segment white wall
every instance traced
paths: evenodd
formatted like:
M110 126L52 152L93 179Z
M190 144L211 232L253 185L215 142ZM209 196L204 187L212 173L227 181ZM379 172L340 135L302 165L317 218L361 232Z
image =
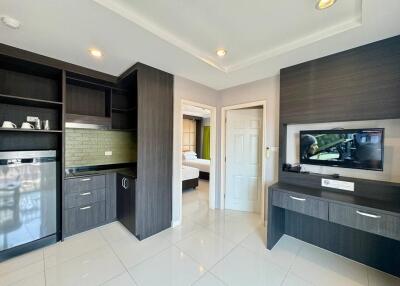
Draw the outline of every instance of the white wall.
M202 85L178 76L175 76L174 81L174 115L173 138L173 149L174 147L173 157L173 223L179 222L180 216L180 199L179 194L182 193L180 181L181 157L180 144L182 128L180 124L181 120L181 101L182 99L217 107L219 98L217 91ZM216 142L218 145L219 139L217 138ZM217 165L218 167L218 160L216 160ZM217 173L215 178L218 178ZM215 192L218 193L218 188ZM217 152L217 159L219 156Z
M266 146L273 147L270 152L270 156L266 161L266 169L265 171L266 185L263 190L267 190L268 186L276 182L278 178L278 163L279 129L279 76L275 76L239 86L223 90L219 92L220 100L219 107L229 106L243 103L247 103L256 101L265 100L267 105L266 115L267 117L265 137ZM218 127L219 126L217 138L221 138L220 119L219 115ZM219 143L218 148L218 155L221 151L221 147ZM219 199L215 202L219 205ZM217 168L220 169L220 164ZM219 198L219 193L217 197Z
M400 119L394 120L385 120L359 121L328 123L302 124L296 125L287 125L287 163L294 164L299 162L299 130L320 130L338 128L356 129L359 128L385 128L384 145L384 168L383 172L379 171L375 171L351 169L324 166L302 165L304 171L323 174L337 174L344 176L367 179L374 180L387 181L400 183Z

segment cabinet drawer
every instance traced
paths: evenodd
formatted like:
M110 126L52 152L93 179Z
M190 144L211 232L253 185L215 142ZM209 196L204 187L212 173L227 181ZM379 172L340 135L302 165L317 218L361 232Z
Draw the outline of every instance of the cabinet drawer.
M280 191L273 191L273 200L272 204L279 207L283 208L300 213L318 218L328 220L329 206L328 202L299 194L282 192Z
M105 201L79 207L68 209L64 211L65 233L67 236L84 231L97 226L105 222Z
M339 224L347 226L368 232L384 236L390 238L400 240L400 217L394 216L377 211L364 208L353 207L335 203L330 203L329 210L329 215L330 221Z
M76 178L66 179L65 182L65 190L67 193L88 191L96 189L104 189L106 184L105 175L98 175L94 176L89 176Z
M106 193L106 189L97 189L93 190L77 192L71 192L66 194L65 197L65 207L66 209L75 207L79 207L91 204L105 200Z

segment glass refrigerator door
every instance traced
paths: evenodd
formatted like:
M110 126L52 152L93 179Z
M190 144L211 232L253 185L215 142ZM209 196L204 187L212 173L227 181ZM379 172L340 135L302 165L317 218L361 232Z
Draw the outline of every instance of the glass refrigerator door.
M55 233L56 229L56 161L43 161L39 158L34 158L29 160L7 160L7 163L0 165L0 251L42 238Z

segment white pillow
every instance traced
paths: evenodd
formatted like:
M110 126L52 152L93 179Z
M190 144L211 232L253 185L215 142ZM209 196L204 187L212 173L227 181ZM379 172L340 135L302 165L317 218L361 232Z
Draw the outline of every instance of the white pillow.
M191 151L189 152L184 152L183 155L183 159L186 160L196 160L197 158L197 156L195 152Z

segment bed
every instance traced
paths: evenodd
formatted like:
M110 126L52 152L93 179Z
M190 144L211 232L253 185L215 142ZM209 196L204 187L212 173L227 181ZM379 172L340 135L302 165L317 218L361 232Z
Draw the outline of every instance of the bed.
M182 165L196 168L200 171L199 177L200 179L209 180L210 164L210 160L197 158L197 154L195 152L191 151L186 151L182 153Z
M195 189L198 185L199 173L199 169L183 165L182 168L182 191L184 190L191 189Z

